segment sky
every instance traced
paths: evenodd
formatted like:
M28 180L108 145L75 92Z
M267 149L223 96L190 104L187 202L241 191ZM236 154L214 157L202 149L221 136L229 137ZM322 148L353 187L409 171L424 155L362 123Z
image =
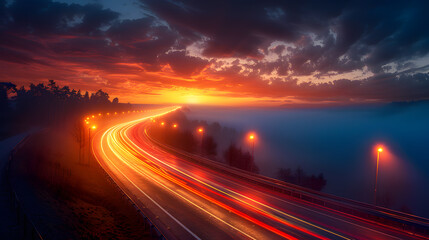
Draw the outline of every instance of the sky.
M301 104L343 104L372 103L429 99L429 60L428 1L399 0L381 1L321 1L317 0L297 1L266 0L260 1L185 0L179 1L149 0L0 0L0 80L26 86L54 79L61 85L68 85L76 89L92 91L102 89L123 102L161 104L256 105L267 106L281 106Z

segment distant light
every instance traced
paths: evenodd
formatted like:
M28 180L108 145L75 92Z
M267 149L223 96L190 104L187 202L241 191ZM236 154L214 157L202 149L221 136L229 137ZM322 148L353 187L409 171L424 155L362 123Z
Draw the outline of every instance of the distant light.
M89 117L85 118L88 120L91 118Z
M110 115L110 113L107 113L107 115Z
M96 126L94 125L90 128L95 129L96 129Z
M161 122L161 125L164 126L165 124L165 122Z
M97 115L101 116L103 114L100 113Z
M204 131L203 128L199 128L198 131L200 133L202 133Z
M255 137L252 133L249 137L250 140L253 140Z
M173 128L177 128L178 125L177 124L173 124Z
M113 113L116 115L117 113L118 112Z
M95 118L94 114L93 116L92 114L92 118Z
M88 126L89 122L88 121L85 122Z
M382 152L383 150L384 149L380 147L379 149L378 147L378 152Z

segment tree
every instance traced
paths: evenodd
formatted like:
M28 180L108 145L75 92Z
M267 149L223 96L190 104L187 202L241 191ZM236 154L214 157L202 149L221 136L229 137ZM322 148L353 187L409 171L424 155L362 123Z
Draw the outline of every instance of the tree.
M322 173L321 172L318 176L314 175L308 176L305 172L301 167L298 167L293 173L291 168L284 169L286 168L280 168L277 173L277 178L282 181L294 184L312 189L317 191L321 191L326 185L327 182Z
M86 91L83 98L83 101L87 103L90 101L89 95L88 91Z
M204 136L202 140L202 150L204 155L211 156L216 156L217 152L217 144L214 140L212 136Z
M109 102L109 97L108 93L104 92L100 89L95 93L91 94L91 96L90 100L92 103L99 104L105 104Z
M0 112L4 112L8 110L9 106L9 95L12 93L16 92L16 85L9 82L1 82L0 85Z
M116 96L112 101L113 104L118 104L119 102L118 98Z
M258 168L253 161L253 160L249 152L243 152L241 148L236 147L236 145L232 143L224 153L224 158L227 164L229 164L229 165L243 170L255 172L259 172Z

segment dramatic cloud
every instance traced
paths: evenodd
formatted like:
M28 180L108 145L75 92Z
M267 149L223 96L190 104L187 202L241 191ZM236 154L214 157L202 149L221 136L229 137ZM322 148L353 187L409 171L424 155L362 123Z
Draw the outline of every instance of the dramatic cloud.
M102 87L120 96L141 96L138 92L158 94L162 97L170 91L178 91L210 95L215 97L258 98L267 102L363 102L416 100L429 98L429 33L424 26L429 20L429 3L425 1L283 1L274 0L252 1L142 0L137 3L131 0L116 8L115 1L95 4L90 0L74 1L28 0L0 1L0 64L2 80L26 83L54 78L74 86L92 90ZM140 15L128 14L140 8ZM138 101L144 98L134 98Z

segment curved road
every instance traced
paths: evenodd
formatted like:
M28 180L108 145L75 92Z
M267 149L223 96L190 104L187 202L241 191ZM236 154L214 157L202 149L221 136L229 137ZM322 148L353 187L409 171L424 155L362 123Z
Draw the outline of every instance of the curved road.
M141 115L136 119L117 124L98 132L94 137L92 151L97 160L118 185L130 196L142 211L151 213L156 222L167 238L186 239L420 239L405 232L354 218L319 206L300 201L231 176L226 172L217 171L171 154L158 147L149 139L146 130L151 123L150 118L165 114L177 109L172 107L155 110Z

